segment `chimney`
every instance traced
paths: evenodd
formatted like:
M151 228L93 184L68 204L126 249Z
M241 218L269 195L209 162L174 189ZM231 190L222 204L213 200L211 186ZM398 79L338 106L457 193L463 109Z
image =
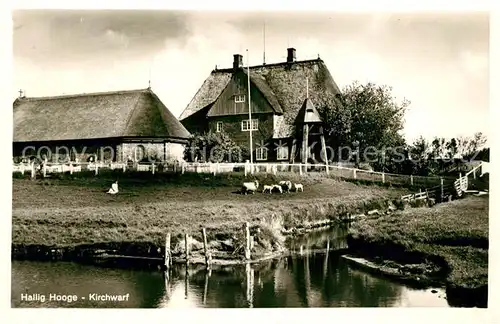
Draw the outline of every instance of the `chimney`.
M238 69L243 67L243 56L239 54L234 54L233 67L234 70Z
M287 59L287 63L292 63L296 61L296 49L294 48L288 48L287 51L288 52Z

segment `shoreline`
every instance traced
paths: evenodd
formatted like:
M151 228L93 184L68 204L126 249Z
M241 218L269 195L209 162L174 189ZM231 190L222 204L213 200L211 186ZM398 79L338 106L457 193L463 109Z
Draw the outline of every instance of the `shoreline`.
M418 214L423 210L433 210L452 203L442 203L429 208L423 206L434 205L423 201L404 203L399 199L401 190L377 188L346 183L339 181L310 179L311 192L315 185L320 187L316 193L308 193L309 197L292 193L285 195L262 195L262 201L253 200L251 196L237 196L221 199L221 184L213 188L172 188L168 194L176 198L179 192L198 192L215 196L215 200L206 202L209 208L195 200L185 207L186 198L182 196L177 203L156 204L147 199L140 204L122 202L114 197L102 196L99 189L88 190L90 195L81 190L75 195L88 194L83 200L94 201L114 199L110 207L87 209L83 204L61 208L43 204L30 211L22 201L22 195L16 200L17 208L13 210L13 237L11 256L12 260L67 261L84 262L121 263L125 264L134 258L148 268L163 269L166 229L175 228L175 224L182 224L182 228L172 231L171 255L173 263L185 263L185 255L183 233L187 233L186 228L191 230L190 241L190 264L204 265L205 261L201 232L207 221L212 218L211 226L207 227L208 247L212 256L212 265L234 265L260 262L274 258L279 258L291 253L285 246L285 239L332 227L343 222L353 223L354 227L405 212ZM446 261L429 253L415 253L398 244L375 244L362 235L355 236L351 231L347 238L348 250L342 251L356 258L366 258L367 262L378 261L372 264L355 259L349 261L371 271L409 284L424 285L429 282L444 283L450 295L448 299L457 305L484 307L487 303L487 287L467 287L449 284L442 275L449 272L449 266ZM242 245L245 239L241 226L245 221L249 221L251 234L255 239L250 260L245 260ZM434 269L431 278L415 279L414 271L425 270L419 263ZM178 219L162 216L160 211L173 207L179 214ZM135 236L138 230L149 231L151 221L156 230L142 233L142 240L126 239ZM67 185L51 186L54 193L79 187ZM40 190L40 186L29 184L24 196ZM122 199L139 199L139 193L125 192ZM329 187L333 187L342 194L323 193ZM374 235L384 231L382 226L372 230ZM114 241L105 236L108 232L116 236ZM393 272L405 267L409 272L405 273ZM140 188L142 194L151 195L147 189ZM232 189L223 184L224 189L226 195ZM471 298L480 300L479 305L470 302ZM195 210L199 219L191 218ZM47 240L46 235L50 235L56 240ZM51 203L58 206L60 200ZM276 181L271 176L267 181ZM121 210L111 213L106 210ZM191 224L187 220L198 221ZM91 232L94 237L89 241ZM196 200L204 200L202 196ZM34 231L36 235L28 235ZM102 231L103 235L94 231ZM98 237L103 239L100 243Z
M474 197L466 197L462 199L437 205L432 208L415 209L410 212L400 212L384 217L362 220L350 228L347 239L350 252L344 258L354 265L372 272L376 273L418 286L438 285L446 289L449 303L459 307L475 307L484 308L488 307L487 254L487 239L479 230L476 238L462 231L462 225L459 221L461 214L456 213L455 209L463 209L466 204L486 204ZM441 219L442 223L450 222L449 229L435 229L428 221L440 213L445 213L449 219ZM400 224L407 224L411 219L418 224L402 228ZM429 229L437 232L430 235L424 231ZM472 209L466 212L472 214L474 210Z

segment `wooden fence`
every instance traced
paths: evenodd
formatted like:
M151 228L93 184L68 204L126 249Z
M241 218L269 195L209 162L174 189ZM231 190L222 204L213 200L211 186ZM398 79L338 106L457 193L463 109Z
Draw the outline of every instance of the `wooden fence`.
M170 163L168 164L160 162L152 163L139 163L131 164L115 162L105 163L100 162L94 163L67 163L63 164L46 162L41 170L36 170L34 164L15 164L13 167L13 172L19 172L23 174L26 172L31 172L32 178L36 177L36 173L39 172L45 177L52 173L63 173L67 172L71 174L75 172L90 171L98 175L101 170L114 170L131 171L158 173L170 172L179 173L205 173L214 175L224 173L242 172L246 176L250 174L268 174L281 175L293 173L298 175L313 174L321 174L333 177L344 179L362 180L400 185L410 185L423 188L428 188L441 185L441 179L447 184L453 183L456 179L453 177L431 177L385 173L352 168L335 165L290 163L258 163L250 164L249 162L241 163L201 163L195 162L191 163L185 162Z
M401 199L408 201L414 200L434 198L438 201L444 201L448 197L453 195L462 196L464 192L468 190L469 182L468 178L472 175L475 180L479 171L481 176L486 173L489 173L489 166L487 162L483 162L468 172L463 176L460 174L458 179L454 180L451 184L443 179L440 179L440 185L424 189L426 191L402 196Z

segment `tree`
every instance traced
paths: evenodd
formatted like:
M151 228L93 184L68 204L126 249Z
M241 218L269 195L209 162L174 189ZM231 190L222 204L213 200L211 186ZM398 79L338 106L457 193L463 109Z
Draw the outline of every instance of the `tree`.
M184 152L184 159L189 162L241 162L249 158L248 149L237 145L225 132L213 132L209 131L208 133L200 134L195 134L190 140Z
M399 103L392 95L392 88L384 85L380 86L370 83L363 85L356 81L344 88L343 94L327 100L324 105L318 107L318 111L325 123L326 139L329 145L337 152L340 147L352 147L354 142L358 144L362 160L365 150L369 147L375 148L380 154L378 161L385 158L382 148L402 146L405 142L401 133L404 125L404 114L410 102L406 99Z

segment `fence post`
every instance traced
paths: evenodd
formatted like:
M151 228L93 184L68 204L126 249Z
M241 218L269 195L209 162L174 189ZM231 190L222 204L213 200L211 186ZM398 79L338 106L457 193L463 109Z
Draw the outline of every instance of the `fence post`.
M169 233L168 232L166 236L165 247L165 266L167 270L170 268L172 262L171 257L170 244L171 238L171 234Z
M385 174L386 173L382 172L382 183L385 183Z
M441 201L445 200L444 199L444 180L441 176L440 180L441 192Z
M246 260L249 260L251 258L250 239L250 233L249 224L247 221L245 224L245 256Z
M476 168L474 168L473 171L473 179L476 179Z
M185 163L182 163L181 166L181 174L184 174L185 170Z
M186 260L186 264L190 263L189 262L189 246L188 239L189 241L189 236L186 232L185 237L185 246Z
M153 161L152 166L152 173L154 176L155 172L155 164Z
M70 163L70 174L73 174L73 164L71 160Z
M122 163L122 171L125 172L126 170L126 164L125 162L124 164L122 160L123 165Z
M247 160L246 160L244 169L244 173L245 177L247 176L249 167L250 167L249 161Z
M275 164L272 166L273 172L273 174L276 175L277 173L277 164Z
M414 182L413 181L413 175L410 175L410 183L413 187Z
M47 158L45 158L43 168L43 175L44 179L46 177L47 169Z
M211 255L208 249L208 245L206 233L206 229L204 227L202 230L203 239L203 243L205 256L205 262L208 269L211 265Z
M302 167L302 163L300 163L299 166L299 174L302 175L303 174Z
M31 179L35 179L35 174L36 176L35 171L35 166L33 161L31 164Z
M95 166L95 175L98 175L98 164L96 161Z
M357 179L357 170L355 169L353 169L353 178L356 179Z

